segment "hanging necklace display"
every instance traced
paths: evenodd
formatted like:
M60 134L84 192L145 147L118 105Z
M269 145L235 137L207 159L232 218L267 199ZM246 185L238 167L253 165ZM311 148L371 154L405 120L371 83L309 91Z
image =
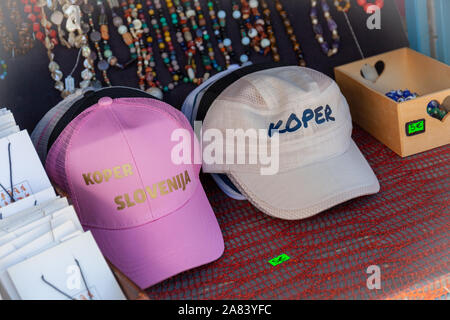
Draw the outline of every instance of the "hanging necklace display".
M222 10L220 4L218 0L211 0L207 2L208 10L211 21L216 39L217 40L219 49L224 56L227 69L231 64L231 60L235 55L233 51L231 39L227 37L226 32L226 11Z
M62 7L64 14L67 19L65 28L69 33L68 41L72 46L80 49L78 57L82 54L84 59L83 64L84 68L81 73L82 80L80 83L80 88L85 88L91 86L97 88L101 87L100 81L96 80L94 64L96 57L95 52L92 52L89 46L88 38L87 34L90 28L88 23L82 23L82 17L81 8L77 5L72 4L72 0L66 0ZM78 61L77 57L77 62L70 75L65 78L65 83L66 91L72 93L76 90L74 78L72 76Z
M188 25L188 18L184 12L184 8L180 0L173 0L173 2L176 7L176 13L178 14L178 18L173 18L172 23L179 26L179 32L181 32L185 41L187 50L184 52L187 57L187 63L185 66L186 72L188 76L185 81L187 81L198 84L202 81L198 79L197 72L197 68L195 60L195 56L197 53L197 48L191 31ZM169 4L171 0L165 0L169 8ZM177 38L180 38L180 36L177 31Z
M124 18L128 26L132 41L136 50L137 64L137 72L139 88L142 90L145 90L145 84L146 78L143 67L144 65L143 60L144 62L145 57L143 57L142 53L146 54L146 50L142 40L142 36L143 30L141 30L142 24L138 18L137 20L137 9L135 8L133 0L128 0L128 4L126 0L122 0L120 4L124 15ZM141 51L144 47L144 52ZM121 30L125 32L125 29Z
M369 13L369 8L374 5L378 7L380 9L382 9L384 5L384 0L377 0L371 3L366 0L357 0L357 4L361 7L363 8L366 13Z
M207 50L213 69L218 71L222 71L222 67L217 62L215 57L214 48L211 42L211 37L207 28L206 22L206 18L204 14L199 0L193 0L195 11L194 17L198 17L198 26L201 28L197 30L198 34L203 38L203 43L206 44Z
M64 14L60 11L55 9L52 13L50 17L50 21L55 25L57 26L57 31L60 43L68 48L71 48L72 46L69 42L69 41L65 39L65 33L62 27L62 25L64 18Z
M80 48L80 42L81 40L79 30L81 30L81 14L80 10L78 6L74 6L69 0L61 1L62 7L62 11L63 15L66 19L65 29L68 33L67 42L71 47ZM58 23L63 23L58 20L62 20L57 13L55 16L55 21Z
M80 73L83 80L79 83L81 88L85 88L89 86L96 88L101 88L102 86L101 82L96 78L95 64L94 63L98 57L95 51L92 51L89 44L89 33L91 30L90 20L92 21L91 15L94 9L92 5L86 1L83 4L83 10L78 5L78 10L80 13L81 28L79 30L80 38L79 36L79 41L81 41L81 52L84 58L83 65L86 68ZM87 16L87 23L86 20L85 16ZM81 13L83 11L84 15ZM75 42L77 43L77 39Z
M0 75L0 80L4 80L6 78L7 74L7 66L6 62L2 59L0 59L0 65L2 69L2 71Z
M340 38L338 32L338 28L336 23L333 19L330 12L330 8L325 0L311 0L311 9L310 14L313 30L315 34L315 37L321 48L324 54L330 57L338 53L340 42ZM319 1L320 1L320 5L323 12L323 15L326 20L328 28L331 33L332 38L332 42L331 47L328 43L324 38L324 34L323 29L319 21L318 14L319 9L318 8Z
M52 78L55 82L55 89L61 92L61 96L64 98L76 90L74 79L72 75L78 63L81 54L85 58L84 65L85 69L81 73L83 79L80 83L80 87L84 88L92 85L97 86L99 85L92 76L93 71L91 52L88 43L87 37L83 32L81 26L81 11L79 7L66 1L63 6L63 11L67 18L66 29L69 33L73 35L73 45L80 49L75 66L70 74L65 78L63 84L63 74L58 63L55 61L55 57L53 51L54 47L58 44L57 35L52 34L52 22L47 19L45 8L48 7L52 12L56 10L58 4L54 1L39 0L38 5L41 11L40 14L40 22L43 27L44 33L44 45L47 50L47 54L49 59L49 69ZM74 35L77 31L77 36Z
M156 44L159 49L160 55L167 69L170 73L172 78L170 82L162 87L163 92L167 92L174 89L181 81L183 81L184 76L179 65L177 58L177 54L173 45L169 26L163 12L160 0L154 0L154 4L151 0L147 0L148 12L150 16L152 27L156 34Z
M41 12L40 14L41 18L41 25L43 26L44 34L44 44L47 50L47 54L50 61L48 67L52 78L55 82L54 88L60 91L63 98L70 94L71 92L65 89L65 84L61 81L63 78L63 74L58 63L54 59L54 55L53 50L55 46L55 38L51 38L50 35L51 23L47 19L45 11L45 6L47 5L45 0L40 0L39 4Z
M241 64L243 64L249 61L250 57L250 43L251 41L247 34L246 28L243 21L242 17L242 13L241 13L239 4L237 0L233 0L232 5L232 15L234 19L238 22L239 26L240 33L241 39L241 43L244 48L244 53L242 53L239 57Z
M100 46L100 41L102 40L101 33L95 29L95 25L93 19L94 6L86 0L85 0L81 7L83 12L87 15L88 21L90 28L90 32L89 37L94 46L96 50L98 59L97 68L101 71L104 81L107 86L112 86L107 74L107 71L109 67L109 63L104 59Z
M108 18L104 4L104 0L97 0L97 4L100 9L100 13L98 19L99 24L100 28L100 32L103 45L103 55L110 67L117 67L123 70L123 65L119 63L118 58L115 56L109 43L110 36L109 33Z
M264 25L265 23L258 9L259 3L257 0L250 0L249 2L246 0L241 0L241 10L243 22L247 29L247 34L251 40L251 45L254 50L258 53L263 55L267 55L271 51L270 46L270 42L264 29Z
M23 19L21 14L17 6L18 1L12 0L6 0L0 8L0 42L5 52L10 52L12 57L25 54L34 47L34 43L31 30L31 24ZM5 22L5 15L10 18L14 25L18 35L17 39L18 43L14 40L14 36L8 29Z
M279 62L281 60L280 56L278 52L278 48L276 42L276 37L273 28L270 16L271 13L266 1L264 0L260 0L261 2L261 6L263 10L263 15L267 34L270 41L270 48L272 53L273 59L275 62Z
M128 30L128 28L123 22L123 20L118 13L119 8L119 4L118 0L107 0L108 6L110 7L112 15L112 19L113 25L117 28L117 32L121 35L122 39L125 44L129 49L130 55L130 60L123 65L124 66L117 64L118 67L123 69L124 68L132 63L137 59L136 48L135 48L132 36Z
M192 34L190 34L189 28L186 28L186 24L187 20L184 16L182 8L179 1L175 0L172 3L172 0L165 0L170 16L171 22L175 29L177 41L180 46L186 57L186 62L185 69L187 73L188 77L183 77L183 83L192 82L195 77L195 69L196 71L195 58L196 48L194 43L192 40ZM184 24L180 22L183 20ZM183 14L183 17L180 15Z
M206 21L203 15L197 16L201 9L196 11L192 6L190 0L182 0L185 9L185 13L186 17L190 20L191 24L192 30L195 34L195 43L200 55L201 60L205 70L203 77L203 79L195 78L193 82L198 85L203 81L208 79L210 75L213 68L220 68L214 58L214 51L209 41L210 38L205 25ZM196 7L198 1L193 3ZM197 18L199 19L199 23L197 23ZM203 26L204 27L200 26L200 21Z
M41 30L40 17L39 19L41 9L37 1L31 0L23 0L24 8L23 8L25 15L26 13L27 18L32 24L32 29L34 38L39 40L40 42L44 43L45 37L44 33Z
M299 42L295 34L287 12L285 11L281 2L281 0L275 0L275 5L278 12L283 21L283 24L291 42L295 53L298 60L298 65L304 67L306 66L306 62L304 58L303 52Z
M142 24L143 34L142 38L145 39L146 46L143 46L143 59L145 76L145 80L147 84L148 88L147 87L146 92L157 98L162 99L163 95L161 88L161 84L157 78L156 70L155 69L156 65L153 48L153 38L150 33L150 29L144 18L144 12L143 7L141 1L138 1L137 6L138 14L140 23Z

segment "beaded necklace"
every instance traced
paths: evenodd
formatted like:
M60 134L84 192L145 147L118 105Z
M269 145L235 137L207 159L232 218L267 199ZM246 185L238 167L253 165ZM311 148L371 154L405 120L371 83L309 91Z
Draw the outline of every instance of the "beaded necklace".
M146 21L142 1L138 0L136 5L137 15L136 19L133 23L135 27L138 26L142 31L142 35L139 40L140 42L144 72L145 81L148 87L146 90L148 93L162 100L163 96L161 89L161 84L157 78L156 70L155 69L156 65L153 48L153 39L150 33L150 29ZM145 88L145 84L143 84L143 88Z
M54 55L53 50L55 46L55 42L51 40L50 35L50 29L44 26L48 26L48 21L46 15L44 5L40 6L41 14L40 12L41 19L41 23L44 27L44 44L47 50L47 54L50 61L48 67L52 78L55 82L54 88L61 92L61 96L64 98L72 92L65 90L64 84L61 80L63 79L63 74L58 63L54 59Z
M184 78L177 60L177 54L173 45L169 26L163 12L160 0L154 0L154 4L151 0L147 0L148 12L150 16L152 27L155 31L157 45L164 63L171 75L172 79L168 84L162 87L163 92L167 92L174 89Z
M57 44L56 37L50 38L50 32L52 24L47 18L45 10L45 6L49 6L50 10L53 12L57 10L57 6L56 1L47 3L47 5L45 0L41 0L41 25L44 26L45 36L44 44L47 50L48 56L50 61L49 68L52 77L55 81L55 88L60 91L63 98L76 91L75 81L72 75L78 63L80 55L84 58L83 64L84 68L81 73L82 80L79 85L81 89L90 86L97 88L101 87L101 83L96 80L93 62L95 55L91 50L88 43L88 38L82 26L81 19L81 11L79 6L71 3L70 1L62 2L64 12L67 17L66 29L70 32L69 39L74 38L70 41L76 47L80 49L77 61L71 73L65 79L65 83L62 82L63 76L59 66L54 60L54 55L52 51ZM84 27L87 33L89 28ZM78 34L76 37L75 32Z
M85 15L81 15L82 21L81 27L81 31L83 39L82 46L82 54L85 59L82 65L86 68L81 72L81 76L83 80L80 84L80 88L85 88L89 86L92 86L96 88L100 88L102 86L100 81L97 80L94 62L98 57L96 53L92 51L89 45L89 37L88 35L91 29L92 16L91 15L94 10L93 6L85 0L85 1L82 5L82 12ZM83 21L86 15L88 20L89 21Z
M0 64L2 69L2 73L0 75L0 80L4 80L6 78L7 74L7 66L6 62L2 59L0 59Z
M58 35L61 43L68 48L74 47L79 48L81 47L81 38L82 30L84 25L81 24L81 14L80 9L78 5L73 5L70 0L63 0L59 1L61 6L60 10L54 5L50 19L53 24L57 26L58 31ZM66 20L65 31L63 31L62 26L64 17ZM66 31L69 33L66 41L65 37ZM56 30L55 32L55 39L56 37ZM52 33L49 35L53 36ZM75 34L78 33L78 36Z
M222 71L222 68L218 63L215 58L215 55L213 46L211 42L211 37L208 31L206 23L206 18L204 14L200 3L199 0L193 0L196 14L194 16L198 17L198 25L200 28L200 30L197 30L198 33L203 35L203 43L206 43L206 45L209 57L212 64L212 67L218 71Z
M184 52L187 57L187 63L185 67L188 77L188 81L196 84L200 84L201 80L197 79L196 75L197 67L195 61L195 56L197 52L197 47L194 41L192 33L188 25L188 18L184 12L184 8L180 1L181 0L173 0L174 5L175 4L179 19L175 20L175 24L179 24L180 31L183 35L186 45L187 51ZM169 0L166 0L166 2L169 7Z
M93 43L96 50L98 59L97 68L101 71L104 81L108 87L112 85L108 77L107 72L108 67L109 69L109 64L104 58L99 44L102 39L101 33L95 29L95 26L93 20L92 14L94 11L94 6L87 1L89 0L84 0L82 7L83 12L88 16L88 22L91 30L89 35L90 39Z
M41 30L41 24L39 23L40 17L38 20L38 16L40 16L41 9L37 2L33 0L33 3L29 0L22 0L24 6L23 10L26 15L27 15L27 19L32 23L32 28L34 36L37 39L43 43L45 38L44 34Z
M137 64L137 72L139 88L142 90L145 90L145 86L146 78L143 67L144 65L144 58L141 50L144 49L144 54L146 53L146 49L144 46L142 39L142 35L143 31L141 29L142 25L141 21L137 17L137 10L135 6L133 0L122 0L120 4L122 8L125 20L127 22L132 41L136 50Z
M299 66L305 67L306 66L306 62L304 59L303 51L302 50L299 42L295 34L287 13L284 9L282 4L280 0L275 0L275 5L278 12L283 21L284 26L287 34L288 35L293 47L293 49L296 54L298 61Z
M117 28L117 32L122 36L122 39L129 49L130 55L130 61L126 63L124 67L132 62L137 59L136 49L134 45L133 38L127 27L124 23L122 17L118 14L119 4L118 0L107 0L107 1L112 13L112 17L113 25Z
M240 31L241 41L242 46L243 45L244 49L244 53L241 54L239 58L240 62L243 64L249 61L250 55L250 46L249 46L251 41L247 34L246 28L242 18L242 14L240 10L239 4L237 0L233 0L232 5L232 15L234 19L238 22Z
M278 52L278 48L276 43L276 39L275 35L271 21L270 15L271 13L269 8L265 0L260 0L261 2L261 6L263 10L263 13L266 29L267 34L270 41L270 48L272 53L273 59L275 62L279 62L281 58Z
M103 43L103 55L109 65L109 66L123 68L123 66L119 63L118 59L114 54L109 43L110 36L109 34L108 19L105 8L104 4L104 0L97 0L97 4L100 9L100 13L98 22L99 22L101 38ZM99 68L101 71L100 67Z
M231 60L235 55L233 51L231 39L226 36L226 12L220 9L221 7L218 0L213 1L211 0L207 2L209 14L211 20L214 31L214 34L218 43L218 47L224 56L227 69L231 63Z
M184 77L182 81L186 83L190 81L189 68L193 70L195 75L196 66L195 65L195 60L193 57L195 54L195 45L193 45L193 52L188 46L185 40L180 22L180 18L177 11L178 11L174 4L171 0L165 0L166 5L168 9L170 17L170 21L175 29L175 33L177 41L180 46L186 57L186 61L185 68L188 74L188 77ZM178 4L179 6L179 1Z
M332 41L331 47L326 41L323 36L323 29L318 19L318 0L311 0L311 8L310 15L312 23L313 30L315 34L316 39L320 46L323 52L329 57L330 57L338 53L340 42L340 38L337 30L338 28L336 23L333 19L330 13L330 9L326 1L327 0L320 0L323 14L327 22L328 28L332 35Z
M258 9L259 3L257 0L252 0L249 2L246 0L241 0L241 7L242 17L244 24L247 28L247 33L251 41L251 45L255 51L261 54L266 55L270 52L270 42L264 29L264 22Z
M7 0L4 4L5 8L0 7L0 40L4 51L11 52L11 56L14 57L16 54L21 55L25 54L34 47L34 43L32 38L31 27L30 23L24 21L20 12L17 6L17 1ZM8 15L14 24L16 30L18 34L18 45L14 40L12 33L8 30L6 25L4 21L5 15ZM9 9L7 13L5 9Z
M200 9L197 5L199 1L195 1L194 4L196 7L196 11L192 8L190 0L181 0L184 6L186 11L186 17L190 20L192 29L196 36L195 39L195 43L200 54L201 60L204 67L206 71L203 77L203 80L207 80L210 76L210 72L215 68L220 69L214 57L214 51L210 42L209 41L210 38L205 25L206 21L201 11L201 6ZM193 82L198 85L203 81L201 79L195 78ZM199 23L197 23L197 18L199 19ZM206 41L206 47L204 46Z

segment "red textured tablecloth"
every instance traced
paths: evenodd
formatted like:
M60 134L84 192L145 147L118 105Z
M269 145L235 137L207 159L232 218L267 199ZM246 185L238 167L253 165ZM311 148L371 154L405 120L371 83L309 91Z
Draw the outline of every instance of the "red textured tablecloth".
M450 293L450 252L449 248L450 230L450 145L406 158L400 157L357 127L353 133L353 137L372 167L380 182L381 189L378 194L354 199L306 220L290 221L275 219L261 213L248 202L230 199L217 188L211 178L203 176L204 185L224 235L225 247L224 255L216 262L188 271L154 286L147 290L151 299L381 299L441 299ZM369 276L365 271L370 264L380 267L381 289L368 290L366 282ZM269 265L268 260L285 253L292 259L276 266Z

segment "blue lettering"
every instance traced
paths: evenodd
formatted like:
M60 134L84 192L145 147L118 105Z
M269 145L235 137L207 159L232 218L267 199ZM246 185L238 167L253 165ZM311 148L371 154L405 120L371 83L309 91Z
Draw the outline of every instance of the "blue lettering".
M325 117L327 122L331 120L331 121L335 121L335 118L331 116L332 110L330 106L328 105L326 105L325 112Z
M323 112L322 114L323 107L321 106L319 107L314 110L315 116L315 120L317 124L321 124L325 122L325 119L323 117Z
M270 123L269 129L268 133L269 137L272 137L272 131L275 130L279 130L279 129L281 126L283 122L280 120L279 120L276 125L274 123ZM283 133L287 130L280 130L279 133Z
M308 128L308 122L314 119L317 124L321 124L327 121L335 121L335 119L332 115L332 110L330 106L326 104L326 107L320 106L314 109L314 111L311 109L304 109L301 120L298 117L295 113L291 113L284 127L281 131L280 129L283 124L283 120L279 120L276 124L270 122L268 133L269 137L272 137L274 130L278 130L280 134L287 132L294 132L300 129L303 123L303 128Z
M305 110L304 110L302 119L304 126L304 128L308 128L308 121L312 120L314 117L314 113L311 109L307 109Z
M301 122L298 118L293 112L288 119L287 123L286 124L286 131L289 132L293 132L298 130L301 126ZM293 127L291 127L291 122L295 120L298 123Z

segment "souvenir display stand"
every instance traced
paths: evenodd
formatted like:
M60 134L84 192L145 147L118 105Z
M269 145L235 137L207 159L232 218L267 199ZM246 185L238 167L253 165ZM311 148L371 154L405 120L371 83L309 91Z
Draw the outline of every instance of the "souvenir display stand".
M212 76L231 65L249 61L254 64L280 62L286 65L305 66L325 74L335 80L349 104L353 121L352 138L375 174L380 186L379 192L343 202L309 218L298 220L283 220L264 214L247 200L236 200L226 195L215 183L217 176L201 173L200 179L223 236L224 252L219 259L186 271L144 289L138 287L122 271L109 264L126 298L133 299L445 299L450 287L449 249L450 169L450 121L447 112L440 114L450 93L450 67L408 48L409 44L394 0L381 1L380 28L369 29L371 14L364 12L363 1L289 0L260 0L255 25L264 21L265 31L255 30L265 42L241 41L247 22L235 10L241 6L253 5L254 1L205 0L115 1L81 0L84 20L91 25L90 50L96 54L95 66L82 61L86 43L70 49L64 46L57 30L61 23L57 13L51 18L53 25L34 44L26 53L11 55L4 45L0 49L3 78L0 82L0 106L10 109L20 127L31 133L44 115L62 100L58 84L59 67L64 76L72 75L76 86L85 79L107 85L141 88L149 94L162 94L162 101L180 110L187 96L209 77L196 76L207 72ZM197 24L192 33L201 35L194 61L182 44L188 41L186 27ZM384 66L375 68L379 75L373 81L365 80L362 70L365 64L372 68L380 60ZM410 101L393 101L398 90L417 95ZM375 269L381 276L381 288L369 284ZM186 17L173 10L173 3L184 5ZM127 20L129 5L136 6L137 15ZM44 47L45 42L59 42L51 51ZM139 29L145 36L130 40ZM98 103L108 105L112 102L102 97ZM69 41L70 31L66 30L63 39ZM113 17L123 14L122 24Z

